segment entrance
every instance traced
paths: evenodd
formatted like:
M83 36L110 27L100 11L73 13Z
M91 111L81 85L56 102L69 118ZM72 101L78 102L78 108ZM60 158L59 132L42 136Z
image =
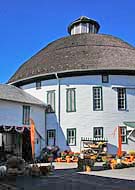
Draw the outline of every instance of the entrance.
M25 129L22 135L22 158L26 161L31 161L32 159L32 152L30 138L30 130L26 129Z

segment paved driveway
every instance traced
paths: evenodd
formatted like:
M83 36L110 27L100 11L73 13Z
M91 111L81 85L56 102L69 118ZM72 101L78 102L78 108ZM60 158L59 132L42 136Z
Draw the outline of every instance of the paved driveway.
M82 174L92 175L97 176L106 177L113 178L122 179L131 180L135 180L135 167L131 167L131 168L118 169L110 170L97 171L85 172L79 172Z
M14 188L16 185L16 190L135 190L135 182L130 180L124 180L111 178L99 177L100 176L86 175L80 174L75 170L77 169L70 169L68 170L56 170L53 175L46 177L48 176L45 176L40 178L34 177L36 178L28 177L18 177L15 179L14 180ZM4 190L8 190L6 189L1 189ZM13 180L12 183L13 185Z
M39 177L41 178L33 177L22 177L22 176L14 178L4 180L3 183L1 180L0 183L0 190L8 190L6 189L15 190L135 190L135 168L131 168L115 170L97 171L93 171L89 173L84 172L78 173L77 169L68 169L67 165L63 165L63 166L58 164L57 167L60 169L55 170L53 174L49 176ZM134 179L132 180L114 179L116 177L128 179ZM7 184L11 184L11 187L10 185L6 187L1 185L2 183ZM66 169L61 169L59 168L64 168L62 167L66 167ZM73 164L72 167L74 166Z

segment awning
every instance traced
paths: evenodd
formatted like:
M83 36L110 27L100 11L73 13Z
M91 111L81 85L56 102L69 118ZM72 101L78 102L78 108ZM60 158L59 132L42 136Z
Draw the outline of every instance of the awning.
M127 126L133 128L135 128L135 122L122 122Z

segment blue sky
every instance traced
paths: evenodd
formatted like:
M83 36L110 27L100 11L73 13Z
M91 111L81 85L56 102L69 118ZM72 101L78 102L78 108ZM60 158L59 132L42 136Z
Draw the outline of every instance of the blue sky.
M74 20L80 16L84 15L94 19L100 23L101 27L99 33L110 34L119 37L135 46L135 0L0 0L0 69L0 83L5 83L12 76L19 66L27 60L33 55L49 43L55 40L64 36L68 35L67 30L67 26Z

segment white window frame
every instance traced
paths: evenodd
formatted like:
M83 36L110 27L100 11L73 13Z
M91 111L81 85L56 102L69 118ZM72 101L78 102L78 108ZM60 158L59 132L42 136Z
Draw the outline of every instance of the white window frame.
M117 92L118 102L118 110L126 110L126 88L117 88Z
M55 90L49 90L51 91L47 91L47 100L48 108L47 112L50 113L54 113L55 111Z
M103 127L94 127L93 130L93 135L94 139L103 139ZM97 134L95 134L96 131Z
M23 105L23 114L22 123L25 125L29 125L30 123L30 106L26 105Z
M74 88L69 88L67 89L66 90L66 111L69 112L76 112L76 89Z
M123 126L120 127L121 131L121 134L122 144L127 144L127 127Z
M76 128L68 128L67 131L67 145L71 146L75 146L76 144Z
M102 111L103 109L103 102L102 91L102 87L93 87L93 110L96 111Z

